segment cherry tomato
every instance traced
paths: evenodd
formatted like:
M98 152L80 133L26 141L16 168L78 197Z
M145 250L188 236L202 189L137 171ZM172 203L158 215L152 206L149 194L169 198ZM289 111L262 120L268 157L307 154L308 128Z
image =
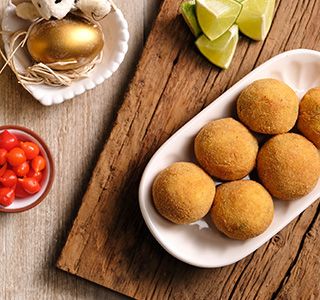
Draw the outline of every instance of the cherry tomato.
M2 187L4 188L0 188L0 204L3 206L8 206L12 204L15 197L15 194L14 189L6 187Z
M22 186L22 184L18 181L15 188L15 194L16 198L25 198L30 196L30 194L26 192Z
M7 150L2 148L0 150L0 165L1 165L5 164L6 160Z
M30 178L26 177L22 179L18 179L18 180L21 184L23 188L26 192L30 194L34 194L40 191L41 187L39 183L36 179L32 178Z
M10 188L15 186L17 182L17 177L13 170L6 170L2 177L0 177L0 181L4 187L10 187Z
M23 150L20 148L15 147L8 152L7 156L7 160L10 164L11 165L15 167L20 165L26 161L26 156Z
M0 172L0 176L1 178L6 171L7 169L7 163L6 163L1 167Z
M13 171L15 172L18 177L23 177L27 175L30 170L30 167L28 162L27 161L18 166L13 167Z
M38 156L40 151L39 146L32 142L20 142L20 146L21 148L25 153L27 160L31 160Z
M42 171L46 167L46 163L45 159L41 156L36 156L32 161L31 165L32 165L33 170L36 172Z
M17 137L12 134L7 130L4 130L0 135L0 148L2 148L8 151L14 148L15 147L19 146L19 143Z
M42 172L36 172L32 169L31 168L27 175L27 177L36 179L40 184L41 181L43 176Z

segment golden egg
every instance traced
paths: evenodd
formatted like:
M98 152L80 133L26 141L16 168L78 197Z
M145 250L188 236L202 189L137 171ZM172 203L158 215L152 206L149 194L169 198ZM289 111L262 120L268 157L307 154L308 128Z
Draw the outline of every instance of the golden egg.
M104 36L101 28L97 25L91 23L82 17L73 15L68 15L67 17L61 20L44 20L34 26L31 31L27 43L28 51L34 60L39 63L43 63L49 65L52 69L59 70L68 70L77 68L85 65L89 63L102 51L104 44Z

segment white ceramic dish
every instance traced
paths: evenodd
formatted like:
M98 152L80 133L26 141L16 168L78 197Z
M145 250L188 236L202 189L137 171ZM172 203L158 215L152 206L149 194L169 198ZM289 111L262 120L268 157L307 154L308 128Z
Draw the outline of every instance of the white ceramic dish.
M88 77L75 82L71 86L65 87L53 87L45 85L29 85L25 88L41 103L47 106L61 103L83 93L87 90L93 89L98 85L102 83L112 75L119 67L123 61L128 49L128 44L129 36L128 25L122 13L118 8L101 21L101 23L106 41L104 49L104 54L102 62L94 68ZM15 13L15 6L10 3L4 12L2 23L2 30L11 32L28 27L29 23L17 17ZM15 59L18 69L23 70L26 66L30 65L30 60L25 49L18 51ZM8 50L8 36L4 34L3 39L6 53Z
M236 262L250 254L265 243L320 197L320 179L315 188L309 195L291 202L284 202L275 199L275 214L273 222L266 232L255 238L245 241L238 241L232 240L219 233L208 217L189 225L175 225L167 221L157 213L152 203L151 188L156 175L162 170L174 162L181 161L194 161L193 152L193 140L197 133L204 125L213 120L230 116L238 95L248 85L255 80L263 78L273 78L282 80L291 86L296 92L300 98L309 89L316 86L320 86L320 52L301 49L286 52L274 57L247 75L175 133L154 155L145 169L140 185L139 200L141 211L147 225L153 235L166 251L180 260L195 266L211 268L225 266Z

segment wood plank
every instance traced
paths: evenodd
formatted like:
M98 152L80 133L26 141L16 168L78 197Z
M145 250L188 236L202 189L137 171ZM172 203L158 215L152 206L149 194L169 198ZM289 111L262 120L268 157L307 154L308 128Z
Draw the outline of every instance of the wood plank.
M52 191L43 203L30 211L20 214L11 215L7 214L0 214L0 299L51 299L78 300L113 299L126 298L101 287L72 276L54 267L73 220L76 215L81 202L81 198L89 181L91 174L112 124L117 108L134 70L144 44L144 17L147 13L141 0L114 0L121 9L129 22L131 39L128 55L118 71L111 78L95 89L63 104L51 107L44 107L31 97L18 83L12 72L8 68L0 77L0 124L19 124L27 127L39 133L48 143L55 159L56 167L56 178ZM9 0L0 0L0 19L4 8ZM0 58L0 66L4 62Z
M276 15L268 37L264 42L256 43L242 36L231 69L222 72L211 65L197 53L193 44L193 39L178 13L180 1L165 0L149 37L135 74L116 119L114 126L101 154L80 209L58 263L58 267L69 272L138 299L228 299L240 299L244 294L248 299L276 297L285 287L282 280L288 276L287 271L293 269L301 252L301 242L313 224L317 211L317 203L311 207L259 250L245 259L231 266L219 269L208 270L191 267L176 260L167 254L153 239L145 226L138 208L137 192L140 175L149 159L159 146L176 130L222 93L254 68L273 56L286 50L303 47L314 49L320 49L318 14L320 14L320 2L315 0L311 1L286 0L278 1ZM309 284L318 289L318 280L310 276ZM308 266L316 258L309 258ZM290 288L285 293L290 296Z
M274 296L280 299L287 299L289 294L293 299L320 299L320 283L315 281L320 275L320 247L319 249L320 241L320 205L318 205L317 212L314 217L302 239L300 241L299 250L294 260L291 264Z

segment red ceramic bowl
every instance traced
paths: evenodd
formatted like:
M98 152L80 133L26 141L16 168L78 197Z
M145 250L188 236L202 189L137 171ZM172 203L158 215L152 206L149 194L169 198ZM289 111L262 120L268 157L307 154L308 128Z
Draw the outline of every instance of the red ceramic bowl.
M54 179L55 172L54 165L51 153L48 147L44 141L37 134L30 130L24 127L12 125L8 125L6 126L0 126L0 133L5 130L7 130L18 137L20 139L24 141L30 141L35 143L39 146L41 155L45 158L47 163L46 168L43 173L43 178L41 184L41 190L36 194L25 198L19 199L15 199L13 203L9 207L4 207L0 205L0 212L13 213L26 211L36 206L42 202L46 197L50 191L52 187Z

